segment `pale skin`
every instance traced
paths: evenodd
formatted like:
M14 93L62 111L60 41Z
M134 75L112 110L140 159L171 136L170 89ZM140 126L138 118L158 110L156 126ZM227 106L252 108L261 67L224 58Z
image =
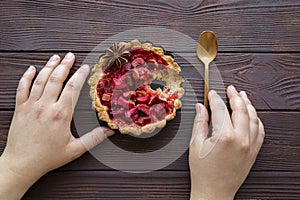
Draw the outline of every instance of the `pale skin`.
M232 200L240 187L246 178L254 162L263 142L265 134L263 125L261 121L258 117L255 109L252 105L245 92L237 92L233 86L227 87L227 95L229 99L232 112L231 117L223 101L215 91L209 91L209 99L212 115L213 137L207 138L208 130L208 113L205 107L201 104L196 104L196 115L195 119L192 139L190 144L189 161L191 176L191 200L209 199L210 200ZM206 149L212 149L204 157L199 153Z
M109 136L113 134L112 130L103 127L99 127L86 134L80 138L76 138L71 134L70 127L73 111L78 99L79 93L89 72L89 66L81 66L67 83L62 91L63 83L75 61L75 57L71 52L61 61L60 56L54 55L40 72L34 82L30 92L30 86L36 73L36 69L32 66L27 70L21 79L17 90L15 111L9 131L7 145L3 153L0 158L0 199L13 200L20 199L31 185L46 173L67 163L77 158Z
M71 133L70 126L73 112L79 96L80 91L89 73L89 67L85 65L78 69L63 89L63 84L76 58L72 53L68 53L63 59L56 55L52 56L45 66L39 73L34 81L36 70L32 65L24 74L19 83L16 96L16 105L8 136L7 144L3 153L0 158L0 199L14 200L21 199L25 192L41 177L48 172L61 166L79 157L88 150L99 144L106 138L114 134L113 130L103 127L98 127L79 138L75 138ZM230 87L227 92L233 112L230 116L224 103L214 90L209 93L210 106L212 111L212 121L215 128L213 138L207 138L208 126L208 114L206 108L201 104L196 105L196 114L190 148L189 160L191 175L191 199L233 199L236 192L247 176L263 142L264 134L264 128L256 113L254 108L244 92L239 93ZM199 156L201 151L216 141L216 146L204 157ZM219 129L221 123L225 125Z

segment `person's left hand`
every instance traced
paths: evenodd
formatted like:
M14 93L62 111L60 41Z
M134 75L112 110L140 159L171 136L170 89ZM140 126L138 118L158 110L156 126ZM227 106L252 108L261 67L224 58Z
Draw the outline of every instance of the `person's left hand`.
M46 65L40 72L36 78L30 91L32 82L36 73L36 69L32 66L25 72L19 83L16 96L16 105L15 110L8 136L7 145L0 159L0 176L17 181L23 193L38 179L43 175L49 171L59 167L75 159L102 141L107 137L113 134L113 131L107 128L99 127L86 134L80 138L76 138L71 134L70 126L72 115L82 87L89 72L89 67L85 65L78 69L63 88L63 84L75 60L75 56L69 52L60 63L60 57L56 55L52 56Z

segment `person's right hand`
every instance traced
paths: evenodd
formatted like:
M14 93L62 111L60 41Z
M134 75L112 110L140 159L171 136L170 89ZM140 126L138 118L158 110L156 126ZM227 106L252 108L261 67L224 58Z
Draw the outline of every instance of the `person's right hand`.
M225 104L218 94L214 91L210 91L209 96L209 100L212 113L212 122L213 130L212 137L208 138L208 123L209 117L206 108L201 104L196 104L196 114L192 136L190 146L189 157L189 161L191 177L191 200L209 199L210 200L222 200L233 199L235 194L246 178L251 168L262 145L264 138L264 128L262 122L258 117L255 109L252 105L245 92L238 93L234 87L231 86L227 88L227 93L232 111L232 115L230 116Z

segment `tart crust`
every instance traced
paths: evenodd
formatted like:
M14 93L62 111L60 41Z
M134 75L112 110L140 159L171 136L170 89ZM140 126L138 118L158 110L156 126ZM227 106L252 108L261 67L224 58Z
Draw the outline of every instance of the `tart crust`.
M116 120L112 120L109 116L107 106L103 105L100 100L97 92L97 88L99 80L105 75L104 72L105 67L107 67L107 61L104 57L105 55L100 58L97 64L95 64L92 70L93 73L88 82L90 86L90 95L92 99L92 107L96 110L98 114L98 118L102 121L106 121L110 128L114 129L118 129L122 134L126 134L131 133L138 136L143 133L151 133L157 128L163 128L166 124L167 121L173 119L176 115L176 110L180 108L182 104L180 99L184 94L184 90L181 84L185 81L179 74L181 70L180 67L174 60L171 56L164 54L164 50L162 48L153 46L152 43L142 43L138 40L134 40L130 42L122 42L118 43L119 46L123 46L125 49L132 50L137 48L141 48L145 50L151 50L162 57L169 65L165 67L170 69L167 75L161 75L163 74L153 72L152 74L154 78L151 82L154 80L159 80L167 82L165 87L177 92L178 98L174 100L174 105L173 112L167 115L166 115L164 119L159 121L142 126L133 125L123 126L119 126Z

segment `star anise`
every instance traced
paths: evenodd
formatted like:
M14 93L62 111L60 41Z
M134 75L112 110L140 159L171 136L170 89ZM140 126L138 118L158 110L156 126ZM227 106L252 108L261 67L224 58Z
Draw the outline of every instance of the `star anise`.
M113 66L111 65L115 64L119 67L121 67L123 62L127 62L127 56L129 52L124 45L116 44L118 43L113 43L113 46L110 48L106 49L106 53L103 57L107 62L108 66Z

